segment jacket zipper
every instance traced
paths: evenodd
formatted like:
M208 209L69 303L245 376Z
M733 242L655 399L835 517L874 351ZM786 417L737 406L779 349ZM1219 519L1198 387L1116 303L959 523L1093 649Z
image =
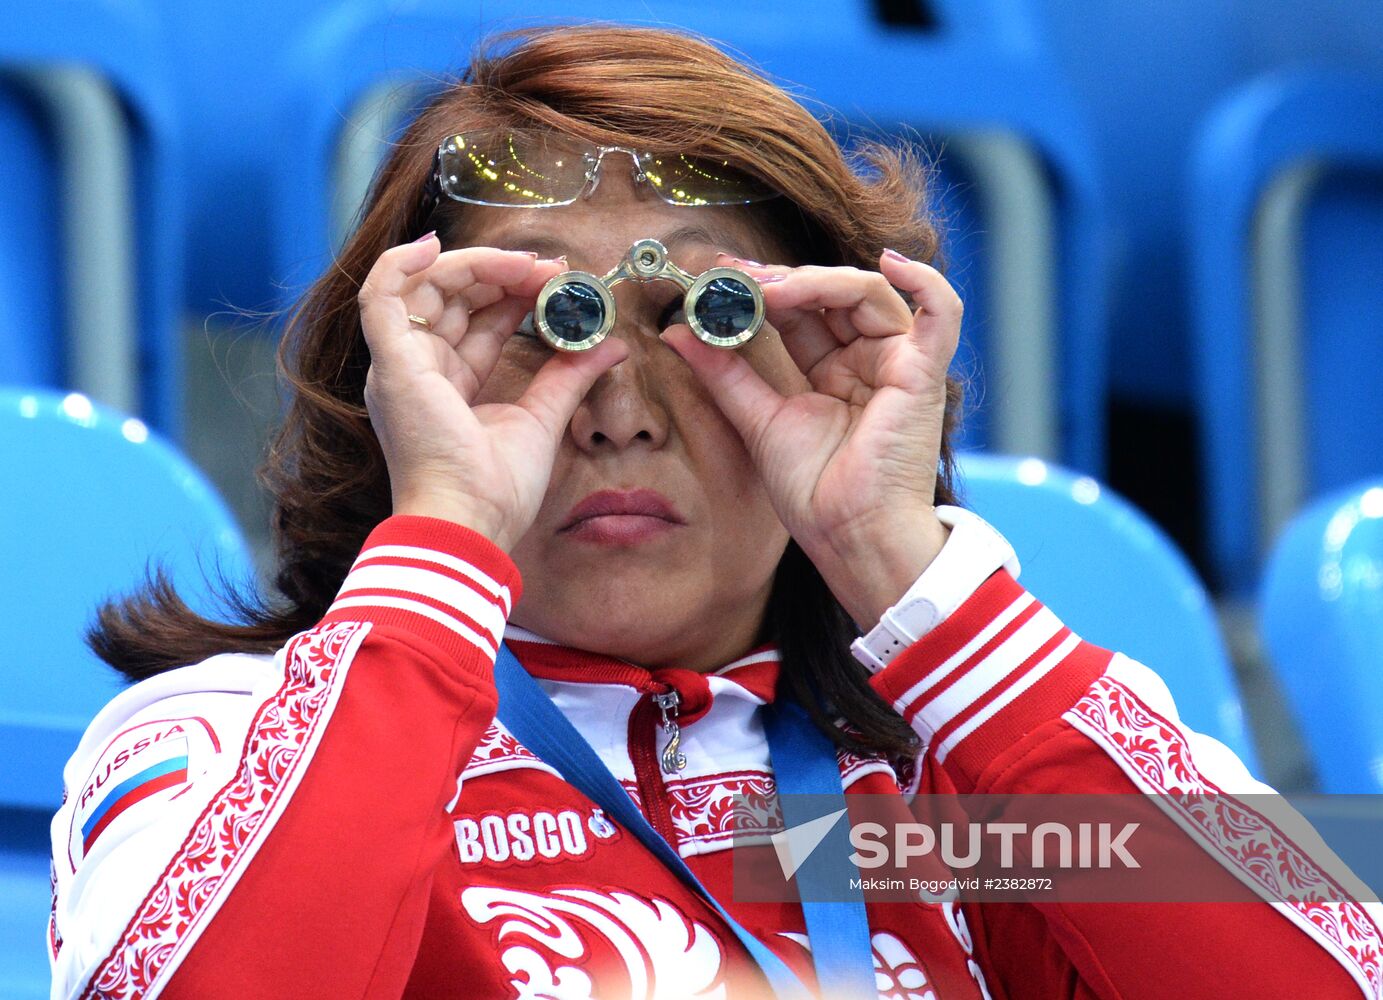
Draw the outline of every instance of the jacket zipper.
M673 688L667 692L653 694L652 698L661 712L661 724L663 731L670 736L662 752L660 761L663 771L669 773L680 773L686 766L686 756L679 751L680 741L680 728L676 718L680 701L680 694Z
M685 756L679 752L680 728L676 720L680 697L677 691L669 685L662 685L666 690L650 692L648 699L640 699L630 716L629 746L642 808L651 825L671 845L676 847L677 835L671 816L671 800L659 771L677 773L686 766ZM660 729L668 734L668 741L661 755L657 749L657 733Z

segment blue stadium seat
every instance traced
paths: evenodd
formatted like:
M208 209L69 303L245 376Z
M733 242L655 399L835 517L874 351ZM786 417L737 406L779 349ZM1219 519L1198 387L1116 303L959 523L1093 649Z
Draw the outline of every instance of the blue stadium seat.
M1376 477L1313 502L1292 521L1277 542L1266 569L1261 593L1260 622L1267 652L1300 723L1324 793L1383 793L1383 619L1383 477Z
M1254 771L1257 760L1227 653L1205 588L1174 544L1144 514L1093 479L1036 459L965 453L960 456L960 490L964 503L999 529L1013 544L1022 566L1022 583L1082 637L1101 646L1125 653L1156 671L1168 685L1186 724L1225 743Z
M1250 593L1271 540L1306 499L1383 471L1375 430L1383 420L1383 394L1376 391L1383 362L1383 284L1376 279L1383 270L1383 77L1295 71L1264 77L1234 94L1209 118L1194 149L1186 216L1204 470L1209 496L1207 539L1219 582L1236 593Z
M636 2L602 3L592 16L645 24L675 24L718 38L819 102L837 109L855 130L875 133L907 128L946 139L952 208L960 207L955 249L965 257L952 272L967 297L967 338L978 344L986 369L986 402L970 422L970 441L986 445L1031 434L1047 452L1083 469L1102 469L1105 390L1104 324L1107 246L1095 170L1079 113L1018 6L1000 2L939 4L936 32L889 30L875 20L867 3L776 4ZM480 30L570 18L570 6L549 0L487 4L483 22L470 11L427 0L400 10L369 1L343 4L305 30L289 50L279 139L269 145L277 167L272 236L276 276L288 301L326 268L332 248L332 187L324 181L340 168L342 148L357 142L361 106L381 97L381 85L434 80L465 65Z
M1195 392L1188 295L1191 266L1185 255L1186 155L1198 128L1218 101L1258 75L1281 67L1304 65L1383 72L1383 7L1354 0L1258 0L1208 4L1195 0L1160 0L1156 3L1062 3L1049 0L1014 0L1015 5L1032 8L1047 51L1053 51L1086 115L1102 172L1115 251L1110 290L1110 387L1122 411L1137 414L1140 422L1157 413L1190 414ZM1148 72L1154 65L1170 71Z
M0 994L47 995L43 932L48 910L47 823L61 802L63 766L93 715L124 686L114 673L83 645L82 634L100 600L135 589L148 563L161 562L195 609L216 612L202 572L243 583L252 579L251 555L224 505L199 472L141 421L95 405L82 395L0 389L0 445L11 485L0 500L6 531L0 543L0 563L10 568L0 586L3 607L0 721L0 811Z
M51 909L51 894L49 874L48 814L32 810L14 810L0 806L0 994L9 1000L46 1000L50 993L50 978L46 952L46 922Z
M172 82L165 56L167 46L149 7L112 0L7 0L0 38L0 138L6 151L6 183L0 190L0 220L7 235L0 243L0 362L5 383L79 389L114 406L135 412L166 434L180 435L182 407L180 319L183 251L183 184Z

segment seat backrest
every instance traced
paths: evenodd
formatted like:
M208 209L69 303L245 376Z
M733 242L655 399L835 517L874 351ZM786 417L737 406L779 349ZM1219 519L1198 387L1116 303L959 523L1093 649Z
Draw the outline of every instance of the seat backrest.
M43 811L10 809L0 804L0 995L9 1000L46 1000L50 995L50 971L46 953L46 927L51 908L49 849L49 823L52 817Z
M6 610L0 626L0 691L0 754L10 765L0 769L0 806L55 810L61 800L62 767L91 718L124 684L84 646L82 635L102 599L132 591L140 584L146 566L161 562L191 605L206 614L215 610L203 572L243 583L252 579L251 559L241 533L219 497L197 469L139 421L97 406L81 395L0 389L0 450L9 471L0 503L8 529L0 540L0 564L9 568L0 581L0 603Z
M1267 565L1261 592L1260 625L1269 658L1294 711L1315 764L1322 791L1332 793L1383 793L1383 478L1375 478L1316 500L1293 519L1277 541Z
M1383 363L1383 292L1377 279L1383 256L1383 74L1295 71L1267 75L1233 93L1208 118L1192 150L1185 218L1203 462L1209 502L1209 549L1221 587L1246 595L1252 592L1272 539L1307 499L1383 471L1383 452L1367 438L1383 417L1383 396L1376 391L1378 366Z
M1125 653L1156 671L1167 684L1187 725L1230 746L1253 770L1256 758L1229 658L1207 592L1187 561L1163 532L1136 508L1093 479L1036 459L965 453L960 456L960 492L964 503L991 523L1013 544L1022 568L1022 583L1079 635L1100 646Z
M109 0L7 0L0 37L0 137L7 155L6 182L0 193L0 307L0 353L7 382L79 391L139 416L163 433L178 438L182 414L181 305L183 278L183 170L167 43L151 5Z
M250 580L251 558L239 531L217 495L195 467L138 420L92 404L85 396L40 390L0 389L0 455L4 455L8 484L0 493L0 508L7 528L0 540L0 565L7 567L0 590L0 756L7 762L0 770L0 994L15 998L47 997L49 980L43 932L49 911L48 825L62 798L63 766L90 720L124 683L86 648L81 637L100 600L135 589L149 563L161 563L191 606L204 613L216 613L202 571L223 572L230 580Z

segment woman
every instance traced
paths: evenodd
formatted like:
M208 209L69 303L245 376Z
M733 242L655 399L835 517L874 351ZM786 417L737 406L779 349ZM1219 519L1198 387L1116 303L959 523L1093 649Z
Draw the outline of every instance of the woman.
M730 865L735 796L771 804L774 772L764 729L767 703L797 702L838 748L838 774L850 793L1159 791L1150 759L1195 788L1260 789L1222 748L1180 728L1164 687L1143 667L1080 642L1016 583L1017 562L1001 537L951 505L949 432L959 395L945 377L958 335L962 304L935 268L936 233L918 199L923 179L910 158L876 149L872 180L853 173L826 132L783 92L702 42L666 32L598 27L537 30L506 41L424 109L382 168L358 230L291 320L292 408L267 465L279 540L281 605L247 608L244 625L196 619L165 585L102 614L94 645L138 683L98 715L67 768L67 802L54 821L54 996L760 996L764 975L726 920L638 838L496 720L495 660L502 639L728 913L808 985L818 978L800 904L735 900ZM1359 905L991 905L869 901L867 965L881 994L897 997L1227 995L1377 995L1378 929ZM662 281L619 285L613 334L587 352L552 351L534 332L537 293L569 266L603 274L648 237L689 273L731 265L758 281L768 325L739 351L707 347L690 332L677 288ZM1193 851L1232 896L1246 870L1230 843L1210 840ZM484 153L479 174L431 177L447 136ZM563 153L510 191L504 181L554 146L600 162L574 176ZM705 168L665 201L656 158ZM1329 881L1300 850L1282 840L1279 866ZM486 193L484 165L510 155L507 168ZM775 827L770 810L758 811L758 851Z

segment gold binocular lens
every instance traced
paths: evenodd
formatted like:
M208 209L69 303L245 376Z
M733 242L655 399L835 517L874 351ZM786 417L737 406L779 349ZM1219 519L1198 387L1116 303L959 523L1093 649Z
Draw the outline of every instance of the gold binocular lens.
M671 280L684 291L684 309L688 325L700 340L715 347L735 348L751 340L762 326L764 315L763 295L756 281L744 271L727 267L713 267L695 277L669 261L666 248L656 239L636 241L620 264L602 277L583 271L567 271L552 278L538 295L533 320L543 339L555 349L569 351L588 350L602 341L614 327L616 309L611 289L622 281Z

